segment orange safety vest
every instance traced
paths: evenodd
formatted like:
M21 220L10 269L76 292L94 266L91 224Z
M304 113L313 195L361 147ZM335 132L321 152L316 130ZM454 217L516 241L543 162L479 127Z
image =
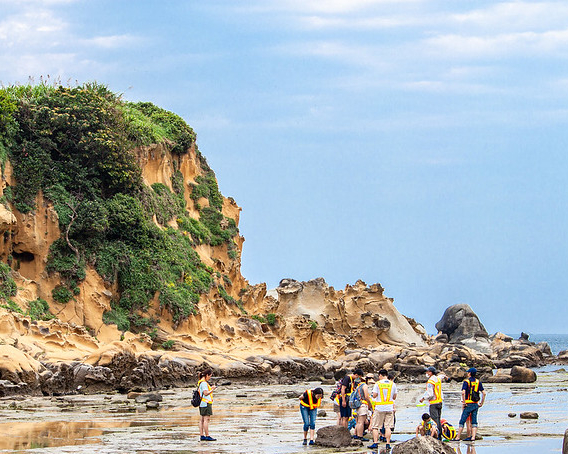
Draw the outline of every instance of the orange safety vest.
M300 404L306 407L310 410L312 410L319 407L321 403L321 398L319 399L314 403L313 398L312 391L308 390L306 390L306 391L308 398L308 403L304 402L304 399L303 401L301 396L300 399Z
M392 386L393 384L390 380L388 383L384 383L378 382L379 393L378 394L379 400L374 401L374 405L389 405L394 404L394 400L391 398L392 390Z
M430 400L428 404L434 404L441 403L443 402L441 386L441 379L437 376L433 376L428 379L428 384L432 384L434 387L434 399Z
M478 403L478 401L476 401L472 400L472 395L473 391L478 392L479 384L480 383L478 379L473 380L475 381L466 380L464 381L468 383L468 388L466 392L466 397L465 402L466 404L471 403Z
M213 403L213 397L211 392L208 393L210 394L206 395L201 395L202 400L208 403ZM211 387L208 382L203 379L200 379L197 384L199 389L201 383L204 382L206 383L208 387L208 391L212 391L211 390Z

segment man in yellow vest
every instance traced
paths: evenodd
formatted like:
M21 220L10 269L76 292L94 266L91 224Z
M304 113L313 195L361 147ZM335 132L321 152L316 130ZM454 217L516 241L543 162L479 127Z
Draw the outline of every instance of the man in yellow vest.
M379 380L375 384L372 394L374 409L371 419L370 429L372 430L373 438L373 444L367 446L371 449L378 449L378 441L379 431L384 424L385 431L385 437L387 442L386 449L390 449L391 428L394 423L394 402L397 396L397 391L396 384L392 381L388 379L388 372L384 369L379 370Z
M441 421L440 423L443 401L443 396L441 384L442 380L441 376L436 375L437 371L434 367L431 366L426 369L426 374L428 378L426 391L420 401L421 403L426 399L429 403L429 413L432 419L436 424L438 428L438 438L440 438L442 432Z
M472 435L464 440L467 441L475 441L478 424L477 417L478 409L483 406L486 396L486 391L485 391L482 383L476 378L477 369L473 367L467 371L468 375L467 379L462 383L461 400L463 409L459 424L457 439L461 441L461 435L468 416L471 416L472 431Z

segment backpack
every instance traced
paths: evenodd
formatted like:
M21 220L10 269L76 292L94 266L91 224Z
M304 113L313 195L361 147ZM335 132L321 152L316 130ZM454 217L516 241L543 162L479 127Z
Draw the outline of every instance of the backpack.
M333 390L330 396L330 400L334 401L337 396L341 394L342 380L339 380L336 384L336 389Z
M191 401L191 405L194 407L199 407L201 403L202 398L198 388L194 390Z
M480 400L480 394L478 389L479 387L479 382L480 381L476 380L472 382L468 380L465 381L468 381L468 385L469 389L468 390L470 393L470 399L474 402L479 402Z
M358 409L362 404L361 400L360 389L363 384L362 382L351 394L349 400L349 407L352 409Z

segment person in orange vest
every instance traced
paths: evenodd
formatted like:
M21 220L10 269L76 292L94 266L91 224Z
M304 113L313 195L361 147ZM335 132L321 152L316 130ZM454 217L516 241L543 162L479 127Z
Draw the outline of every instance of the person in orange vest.
M440 438L442 429L440 419L441 421L441 415L443 402L442 383L442 376L436 375L437 371L434 367L431 366L426 369L426 374L428 378L426 391L420 401L421 403L426 399L429 403L429 413L433 421L436 423L438 430L437 429L438 438Z
M371 449L378 449L378 443L379 431L384 425L385 431L385 437L387 444L385 449L390 450L391 427L394 425L394 402L397 396L397 388L395 382L388 379L388 373L386 369L379 370L379 380L375 384L372 393L372 397L374 406L374 410L371 419L371 423L370 427L373 435L373 443L367 447Z
M201 402L199 408L200 415L201 417L199 422L200 438L201 441L216 441L216 439L209 436L209 421L212 414L212 409L213 397L212 392L216 389L216 385L212 386L208 383L212 376L212 369L206 369L199 374L198 387L201 398Z
M303 428L304 434L303 445L308 444L307 435L308 435L308 428L310 432L310 438L309 445L313 445L314 443L315 423L317 414L317 408L320 407L323 396L323 392L322 388L316 388L312 390L306 390L300 397L300 410L303 421Z
M483 406L486 396L486 391L485 391L482 383L476 378L477 370L474 368L470 368L467 372L469 377L462 383L461 399L463 409L459 424L457 439L460 441L462 432L468 416L471 416L471 421L472 429L471 436L467 437L464 441L475 441L478 424L477 417L478 409Z

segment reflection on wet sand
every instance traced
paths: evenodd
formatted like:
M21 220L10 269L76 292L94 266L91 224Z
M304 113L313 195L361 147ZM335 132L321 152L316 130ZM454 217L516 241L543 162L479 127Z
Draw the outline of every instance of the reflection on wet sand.
M98 443L100 442L99 436L103 434L105 429L112 427L127 427L131 424L127 422L99 422L79 421L75 422L67 421L40 421L36 422L24 422L4 423L0 424L0 433L2 433L2 437L0 437L0 450L17 450L87 444Z
M464 452L461 448L463 447L460 445L459 445L455 448L456 452L456 454L476 454L476 450L474 445L472 444L467 444L467 447L465 451Z

